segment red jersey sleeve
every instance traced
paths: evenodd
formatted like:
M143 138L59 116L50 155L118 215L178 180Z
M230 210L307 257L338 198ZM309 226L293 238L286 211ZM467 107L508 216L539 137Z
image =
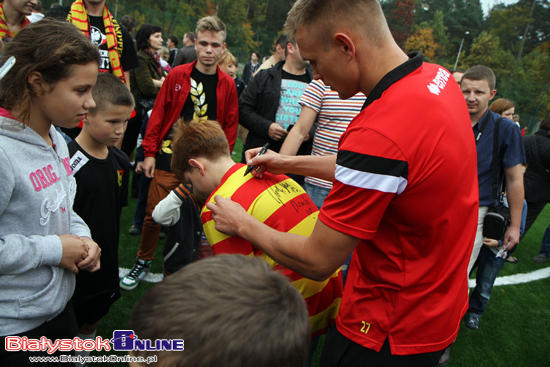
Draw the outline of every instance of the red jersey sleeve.
M383 216L394 197L404 191L408 181L408 165L401 151L394 142L377 132L366 128L354 128L350 126L341 139L336 165L335 178L333 188L324 203L319 218L323 223L340 232L362 239L369 239L374 237Z

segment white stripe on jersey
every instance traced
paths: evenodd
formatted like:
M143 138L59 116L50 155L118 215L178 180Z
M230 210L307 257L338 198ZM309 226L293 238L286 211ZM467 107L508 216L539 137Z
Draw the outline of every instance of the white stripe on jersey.
M347 185L360 188L380 191L382 192L400 194L404 191L407 185L407 179L400 177L378 174L351 169L337 164L335 174L335 179Z

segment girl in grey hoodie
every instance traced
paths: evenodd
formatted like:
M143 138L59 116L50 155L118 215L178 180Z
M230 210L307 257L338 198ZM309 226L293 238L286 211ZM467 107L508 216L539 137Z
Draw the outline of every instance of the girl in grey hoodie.
M25 336L38 339L42 336L52 339L75 337L77 332L69 324L57 319L61 315L70 317L72 310L67 304L73 293L75 282L74 274L81 270L96 271L99 267L100 248L90 237L90 230L72 208L76 185L69 162L69 154L65 141L52 125L70 128L75 126L95 104L90 92L96 80L99 56L98 51L72 24L48 19L26 26L8 45L0 64L13 55L17 61L0 83L0 343L0 366L30 365L28 354L16 347L5 350L6 336ZM58 328L57 333L48 334L52 326Z

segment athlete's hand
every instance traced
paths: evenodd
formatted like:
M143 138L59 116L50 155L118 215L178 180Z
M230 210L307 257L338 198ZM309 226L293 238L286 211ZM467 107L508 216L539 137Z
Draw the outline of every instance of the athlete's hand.
M256 177L261 178L263 177L263 172L269 172L275 174L282 174L287 172L288 167L286 164L284 158L287 156L281 155L271 150L267 150L267 152L260 156L256 156L262 148L254 148L246 151L245 154L245 159L248 165L256 166L257 167L250 172Z
M206 208L212 211L212 218L215 222L215 229L231 236L238 236L239 225L244 225L249 216L250 216L239 203L234 202L229 198L225 199L219 195L214 196L214 202L207 203Z

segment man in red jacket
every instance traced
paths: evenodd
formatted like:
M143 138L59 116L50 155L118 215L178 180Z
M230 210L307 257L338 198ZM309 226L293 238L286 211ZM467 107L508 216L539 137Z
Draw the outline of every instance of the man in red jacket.
M150 186L140 246L135 264L129 273L120 281L120 288L128 290L134 289L149 271L158 239L160 227L152 218L152 213L158 202L167 196L169 192L177 187L179 182L171 170L171 129L178 118L182 117L185 121L198 120L217 120L224 131L231 151L235 143L238 124L238 98L234 82L230 76L220 71L217 65L218 60L225 51L226 26L220 19L214 16L208 16L199 20L197 24L195 45L198 58L195 62L176 67L167 76L160 90L150 117L142 145L144 149L145 159L143 163L142 170L146 177L152 178Z

